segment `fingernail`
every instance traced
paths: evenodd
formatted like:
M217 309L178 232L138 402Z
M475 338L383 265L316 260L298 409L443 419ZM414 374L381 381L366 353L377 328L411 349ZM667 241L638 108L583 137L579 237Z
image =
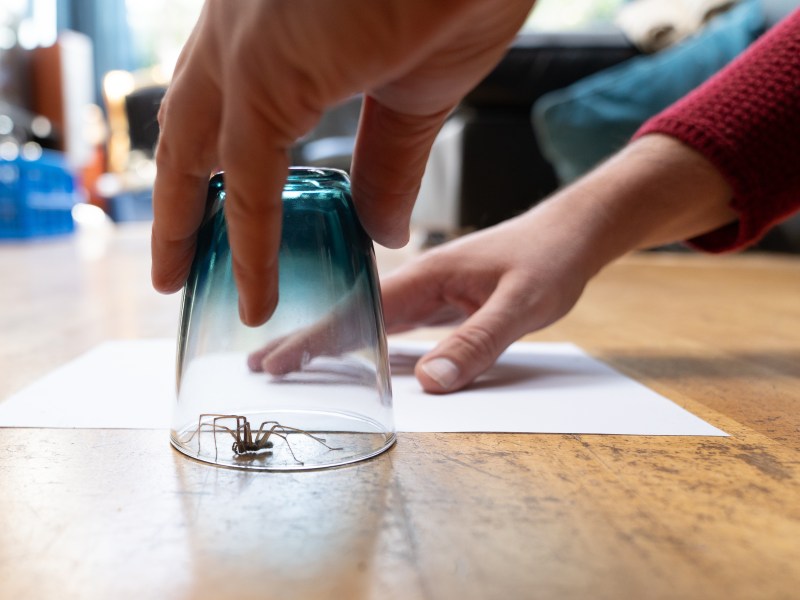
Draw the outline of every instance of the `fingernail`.
M455 363L449 359L440 357L428 361L421 365L421 369L424 373L435 381L444 389L450 388L455 382L459 375L459 370Z

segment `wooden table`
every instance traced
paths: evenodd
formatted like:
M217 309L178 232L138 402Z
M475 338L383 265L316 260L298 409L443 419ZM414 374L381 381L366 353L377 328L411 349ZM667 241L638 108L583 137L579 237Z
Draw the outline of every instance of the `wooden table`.
M391 452L355 466L319 472L271 474L220 469L195 462L170 449L167 431L0 429L0 598L392 599L597 598L800 598L800 258L753 256L711 257L689 254L644 254L622 259L591 283L579 305L565 320L529 339L570 341L730 433L730 438L594 436L584 435L402 434ZM179 300L150 291L147 231L135 227L58 241L0 246L1 399L105 339L174 336Z

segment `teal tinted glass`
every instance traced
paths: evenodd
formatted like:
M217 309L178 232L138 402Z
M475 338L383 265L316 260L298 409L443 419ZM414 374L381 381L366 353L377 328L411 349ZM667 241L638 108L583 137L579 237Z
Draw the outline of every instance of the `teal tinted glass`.
M184 292L178 346L178 396L173 416L172 443L184 453L216 464L266 470L292 470L341 465L376 455L394 443L391 392L386 344L373 246L360 224L352 203L347 175L331 169L292 169L282 193L283 224L279 255L279 301L273 316L262 327L250 328L241 324L224 211L225 199L224 174L216 175L209 183L209 214L199 233L195 259Z

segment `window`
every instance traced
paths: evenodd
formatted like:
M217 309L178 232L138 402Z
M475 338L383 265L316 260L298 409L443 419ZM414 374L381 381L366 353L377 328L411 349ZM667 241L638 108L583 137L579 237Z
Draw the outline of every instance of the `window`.
M585 26L599 22L606 22L612 20L620 6L626 0L537 0L533 10L524 26L524 30L567 30Z
M175 62L198 17L203 4L202 0L170 0L166 3L162 0L125 0L125 6L132 45L135 68L141 68L157 66L161 67L166 75L171 75Z

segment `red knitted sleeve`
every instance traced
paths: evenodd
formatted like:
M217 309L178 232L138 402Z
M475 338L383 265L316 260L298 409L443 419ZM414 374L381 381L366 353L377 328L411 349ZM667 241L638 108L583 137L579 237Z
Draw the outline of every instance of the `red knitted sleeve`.
M691 93L644 124L633 138L652 133L671 135L701 153L721 172L733 189L732 207L739 215L739 221L688 241L695 247L712 252L735 250L756 242L771 227L800 209L800 10L796 10L756 42L727 67Z

